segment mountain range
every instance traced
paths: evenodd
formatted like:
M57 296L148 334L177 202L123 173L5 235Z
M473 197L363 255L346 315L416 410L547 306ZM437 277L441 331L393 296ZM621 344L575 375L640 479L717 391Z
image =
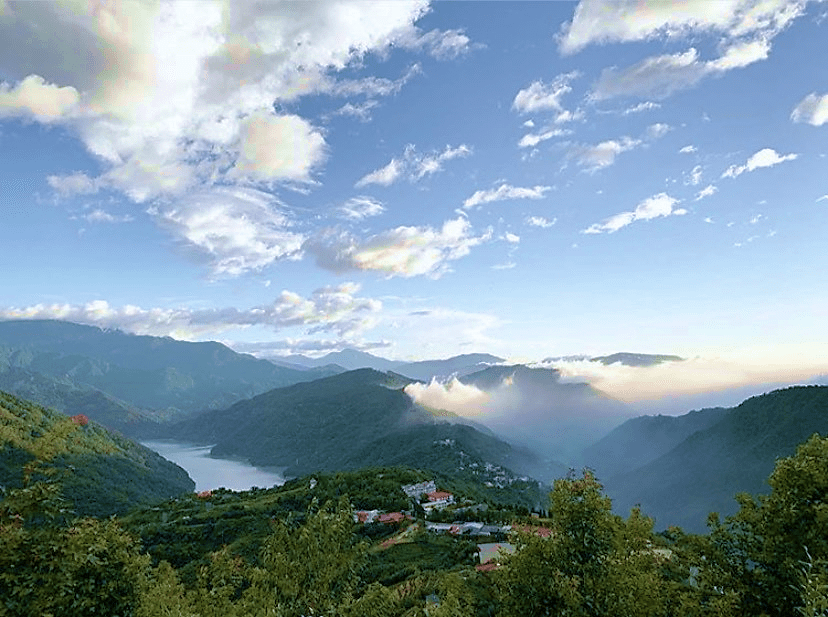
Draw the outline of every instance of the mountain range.
M213 445L212 454L216 456L243 456L256 466L284 467L287 476L379 465L404 465L444 471L457 471L475 464L481 473L490 465L509 477L516 477L515 473L541 476L565 474L566 468L547 464L529 450L514 446L448 412L434 413L414 403L403 389L413 381L404 376L367 369L359 369L337 375L273 390L239 402L224 410L209 411L168 427L167 437Z
M572 383L553 368L507 365L503 359L486 354L470 354L439 360L403 364L349 349L314 361L299 356L285 359L290 367L238 353L218 343L191 343L52 321L0 321L0 389L55 408L68 415L84 414L93 420L86 432L99 441L114 440L105 457L93 448L82 456L66 452L65 464L90 469L97 478L110 466L121 485L133 486L136 469L146 474L144 484L160 486L152 474L168 475L179 489L191 481L173 468L163 471L161 462L121 437L107 433L93 421L135 437L169 437L213 446L214 455L246 457L254 465L283 467L288 476L377 465L407 465L463 475L485 484L519 487L529 477L548 482L581 463L594 468L621 515L636 503L656 519L656 527L678 524L692 531L703 530L708 511L730 514L737 508L732 496L739 491L760 493L777 457L790 455L813 432L828 433L828 386L789 387L750 398L735 407L705 408L678 416L636 416L635 409L609 397L585 383ZM33 458L17 436L3 441L3 483L16 483L12 472ZM622 353L590 358L594 362L640 366L682 361L678 356ZM452 383L463 384L461 394L477 396L475 409L456 409L452 406ZM46 419L47 427L60 425L60 416L35 406L29 416ZM109 511L142 494L116 489ZM6 405L22 409L29 404L5 396ZM374 363L378 368L348 368L361 363ZM88 499L89 482L76 490ZM456 380L424 384L435 376ZM422 393L442 394L437 404Z
M234 351L217 342L193 343L158 337L134 335L60 321L38 320L0 321L0 389L52 407L71 415L82 413L107 426L135 436L153 436L157 424L191 413L225 407L237 401L271 389L332 374L343 369L290 369Z
M828 435L828 386L794 386L747 399L736 407L699 410L677 417L656 416L633 419L615 429L587 451L587 460L599 473L617 511L625 515L633 505L640 504L644 512L655 517L657 529L675 524L694 532L703 531L708 513L733 514L738 508L734 497L738 492L767 493L770 488L765 482L778 458L793 455L797 446L815 433Z

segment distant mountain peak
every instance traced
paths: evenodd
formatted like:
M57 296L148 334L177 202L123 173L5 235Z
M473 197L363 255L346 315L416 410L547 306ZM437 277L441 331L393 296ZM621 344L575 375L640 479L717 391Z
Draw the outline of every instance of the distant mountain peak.
M594 362L599 362L605 365L609 365L619 363L627 366L640 367L652 366L666 362L673 362L684 361L683 357L675 355L659 354L651 354L624 352L620 352L605 356L601 356L590 358Z

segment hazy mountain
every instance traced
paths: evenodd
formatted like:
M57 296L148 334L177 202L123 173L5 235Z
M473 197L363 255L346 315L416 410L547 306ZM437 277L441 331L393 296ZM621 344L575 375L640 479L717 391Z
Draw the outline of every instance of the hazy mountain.
M92 422L84 425L60 413L0 392L0 423L3 429L0 439L0 485L11 488L24 486L24 466L39 463L32 479L45 477L50 474L64 486L64 494L77 514L83 516L104 516L125 511L135 505L169 498L194 489L195 485L185 471L152 451Z
M10 367L0 372L0 390L13 393L17 396L63 412L69 415L83 414L108 427L126 434L137 434L151 432L156 424L164 421L170 416L170 412L144 410L129 404L88 385L74 381L69 377L55 377L17 367Z
M508 441L527 445L549 459L558 460L568 465L579 466L581 450L630 417L631 412L625 404L605 395L588 384L563 381L559 370L547 368L532 368L522 365L493 366L461 378L462 383L475 386L489 395L478 419Z
M592 357L590 361L599 362L605 365L619 363L633 367L642 367L653 366L664 362L679 361L683 361L684 358L674 355L633 353L621 352L605 356Z
M541 460L525 449L515 448L493 436L461 423L457 429L452 422L452 414L437 416L418 406L401 389L412 381L400 375L367 369L360 369L338 375L274 390L237 403L227 409L207 412L170 428L169 436L183 440L214 444L213 454L224 456L243 456L255 465L285 467L287 476L379 464L407 464L425 468L436 466L443 471L447 463L422 455L435 440L462 439L465 454L476 461L502 465L517 465L521 471L545 468ZM389 449L388 443L405 444Z
M763 493L770 490L765 481L773 469L776 458L793 455L797 445L816 432L825 435L828 431L828 386L800 386L778 390L746 400L737 407L713 413L720 413L721 419L706 428L694 432L668 452L645 465L608 479L605 486L618 512L626 512L635 504L641 504L645 513L656 517L658 529L675 523L692 531L703 531L708 511L733 514L738 507L733 498L737 492ZM646 421L638 424L646 428Z
M614 429L601 440L585 449L583 459L584 464L596 471L600 479L605 479L642 466L669 452L694 433L708 428L721 420L728 410L720 407L689 412L681 416L642 416L628 420Z
M216 342L193 343L158 337L133 335L60 321L0 321L0 382L11 391L71 414L84 413L101 422L128 431L134 428L136 414L157 419L172 415L228 406L234 402L277 387L310 380L336 372L333 368L306 370L289 369L234 351ZM93 406L79 408L77 399L78 393L91 396L108 399L99 413ZM122 409L120 416L115 413L117 407Z
M310 358L299 354L287 356L277 359L280 361L310 368L316 368L331 364L340 366L348 370L355 370L361 368L369 368L380 371L397 370L395 369L404 363L389 360L368 353L350 349L345 349L338 352L332 352L319 358Z
M464 354L441 360L429 360L403 364L394 369L396 372L421 381L430 381L433 377L442 378L449 377L453 375L462 376L484 369L490 365L502 363L505 359L489 354L476 353L474 354Z

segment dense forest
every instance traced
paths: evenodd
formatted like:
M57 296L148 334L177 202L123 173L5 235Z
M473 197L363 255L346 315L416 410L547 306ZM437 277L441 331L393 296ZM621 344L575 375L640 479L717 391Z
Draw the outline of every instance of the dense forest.
M624 517L616 515L599 481L589 469L555 481L541 517L477 490L471 478L463 481L430 471L402 468L378 468L304 476L277 487L237 493L221 490L200 494L184 493L160 503L143 505L120 517L80 518L69 500L72 475L83 476L83 468L63 467L59 455L68 441L83 440L91 425L65 418L48 426L37 415L46 411L8 397L3 437L4 448L17 438L22 473L16 486L6 484L0 503L0 615L111 616L356 615L366 616L462 615L510 617L531 615L614 616L621 615L814 616L828 615L828 438L813 435L790 457L778 460L769 480L770 494L738 496L739 510L731 517L710 516L708 534L693 535L673 526L656 534L652 519L636 508ZM457 496L456 510L442 517L480 518L503 526L515 551L479 568L476 541L467 535L441 534L429 529L425 514L401 491L401 485L430 479ZM25 445L9 428L14 405L45 427ZM408 511L411 516L384 523L357 524L354 510Z

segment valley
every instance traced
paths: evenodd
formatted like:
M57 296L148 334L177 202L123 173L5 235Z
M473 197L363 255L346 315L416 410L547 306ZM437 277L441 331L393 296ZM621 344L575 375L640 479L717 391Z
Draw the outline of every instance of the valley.
M45 570L18 570L31 551L93 550L82 543L97 538L100 561L117 570L126 591L104 596L198 615L245 614L264 600L328 607L338 614L361 614L368 607L383 614L406 614L406 607L428 607L429 598L465 603L480 615L495 607L504 615L533 612L531 595L513 591L527 584L537 591L544 583L520 572L539 563L580 564L570 573L606 602L617 595L614 585L642 585L675 602L703 606L717 579L707 579L709 564L723 557L715 551L745 551L744 529L772 524L763 512L787 494L786 457L826 446L815 434L828 434L828 386L793 386L750 398L737 406L703 409L676 416L634 416L634 408L544 365L508 365L496 357L477 354L408 366L346 353L304 367L296 357L282 367L216 346L130 336L72 324L0 322L0 376L4 387L55 407L51 410L7 393L1 393L0 520L7 548L5 563L46 586L57 584ZM807 541L811 556L826 553L810 522L789 538L791 526L776 531L783 543ZM805 509L824 501L825 455L807 458L815 494ZM45 599L20 577L0 584L20 615L28 593ZM646 366L682 361L676 357L618 353L612 360ZM744 606L767 607L766 595L733 583L732 593ZM791 575L770 592L780 606L793 606ZM562 539L590 527L587 553ZM618 565L588 575L598 554ZM404 492L419 483L433 493L413 498ZM670 557L664 562L628 557L648 553ZM473 405L456 406L456 394L472 395ZM746 551L750 561L782 558ZM375 367L349 368L351 362L371 362ZM87 579L67 565L72 581ZM326 589L325 601L307 590ZM165 586L180 591L159 596ZM139 365L150 354L149 368Z

